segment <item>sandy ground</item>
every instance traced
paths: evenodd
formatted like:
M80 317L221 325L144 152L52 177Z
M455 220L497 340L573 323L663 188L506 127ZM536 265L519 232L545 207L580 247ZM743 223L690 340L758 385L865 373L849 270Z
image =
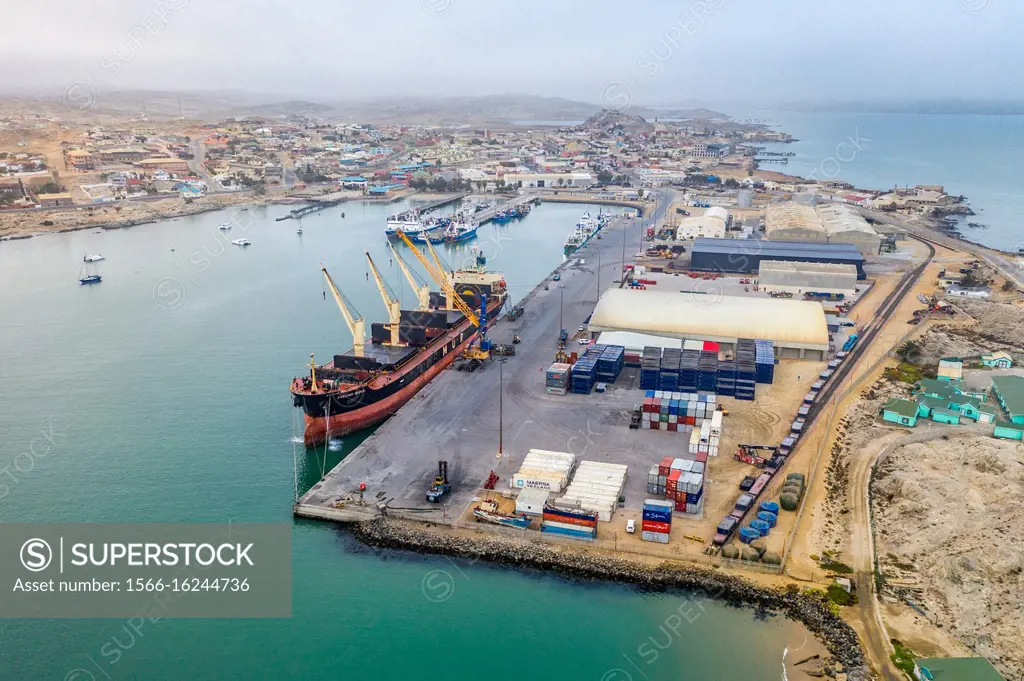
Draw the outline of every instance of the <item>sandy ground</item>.
M57 231L64 231L103 226L126 226L215 210L230 206L257 203L258 199L250 194L227 194L205 197L188 204L181 198L170 198L148 201L121 201L113 204L69 210L37 211L9 213L0 213L0 237L7 238Z
M898 591L924 608L929 617L904 628L911 632L941 625L995 664L1009 678L1016 678L1024 669L1024 652L1019 645L1024 638L1024 602L1020 597L1024 559L1019 549L1024 538L1024 510L1019 502L1024 490L1024 449L1019 443L988 438L963 437L901 446L880 463L873 488L880 570L888 582L898 584Z

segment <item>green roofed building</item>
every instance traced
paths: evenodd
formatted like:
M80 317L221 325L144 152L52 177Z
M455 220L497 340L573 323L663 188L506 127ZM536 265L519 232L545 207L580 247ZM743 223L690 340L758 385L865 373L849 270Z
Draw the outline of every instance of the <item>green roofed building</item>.
M915 660L914 677L920 681L1007 681L985 658L921 658Z
M1019 441L1024 441L1024 424L1015 424L1010 422L997 419L995 422L993 435L997 438L1014 440Z
M998 376L992 378L992 393L1005 412L1009 421L1018 424L1024 424L1024 377L1018 376Z
M914 427L916 424L918 416L918 405L916 402L901 398L895 397L888 400L883 408L883 420L905 426Z

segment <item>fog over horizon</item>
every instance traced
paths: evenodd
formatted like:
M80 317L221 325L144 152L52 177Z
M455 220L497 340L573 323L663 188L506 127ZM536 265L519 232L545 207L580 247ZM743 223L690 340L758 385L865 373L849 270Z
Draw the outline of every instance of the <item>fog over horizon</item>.
M1024 20L1024 3L1007 0L861 0L787 0L774 4L754 0L638 1L576 0L394 0L386 4L337 0L93 0L89 2L54 1L7 5L0 31L0 93L59 94L73 82L84 81L106 90L247 91L323 101L516 93L560 97L613 106L625 100L647 106L706 105L729 102L833 102L888 99L1014 100L1024 91L1024 45L1016 36Z

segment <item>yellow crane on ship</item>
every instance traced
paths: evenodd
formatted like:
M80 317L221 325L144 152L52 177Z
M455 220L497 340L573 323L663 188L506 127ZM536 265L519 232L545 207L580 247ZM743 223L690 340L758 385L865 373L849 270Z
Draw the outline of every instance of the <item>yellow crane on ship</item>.
M470 359L485 360L490 358L490 349L489 342L486 336L486 320L481 321L480 317L462 298L455 290L453 284L453 274L442 265L439 257L428 241L426 245L433 259L433 263L421 252L403 231L399 229L397 234L410 250L428 274L441 288L445 295L446 301L446 307L450 310L453 304L474 326L481 330L479 338L464 352L464 356Z
M400 338L401 314L400 302L392 290L380 274L373 260L368 251L364 251L369 267L388 312L389 322L384 326L390 331L390 341L386 344L392 346L402 345Z
M389 240L388 245L403 274L417 297L420 311L426 311L430 309L430 295L429 286L418 273L411 269Z
M366 338L364 318L338 288L335 284L331 276L321 262L321 270L336 302L342 314L344 320L353 338L353 354L357 357L363 357Z

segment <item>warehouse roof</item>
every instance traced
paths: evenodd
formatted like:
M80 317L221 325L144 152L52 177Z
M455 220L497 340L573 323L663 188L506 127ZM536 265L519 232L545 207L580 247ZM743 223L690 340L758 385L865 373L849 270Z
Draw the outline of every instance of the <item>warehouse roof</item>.
M769 272L789 272L816 273L838 275L851 275L856 278L857 272L855 265L839 263L798 262L788 261L762 260L759 264L759 268L762 274Z
M591 331L624 330L668 336L731 340L746 338L774 341L785 346L827 350L829 339L823 308L819 303L784 299L770 299L736 296L701 295L655 291L634 291L623 289L610 289L601 296L589 323Z
M1013 375L997 376L992 378L993 387L1001 397L1005 405L1007 411L1012 415L1019 415L1024 414L1024 377Z
M765 222L767 234L782 229L803 229L818 232L824 232L824 226L813 206L789 201L769 204L766 209Z
M875 231L860 214L857 210L846 204L838 203L818 205L817 213L827 234L831 235L846 232L861 232L867 235L877 236Z
M799 257L841 258L862 263L864 257L853 243L838 243L736 239L696 238L691 253L703 252L710 253L732 254L736 253L759 256L763 259L778 260L787 260L786 256Z

